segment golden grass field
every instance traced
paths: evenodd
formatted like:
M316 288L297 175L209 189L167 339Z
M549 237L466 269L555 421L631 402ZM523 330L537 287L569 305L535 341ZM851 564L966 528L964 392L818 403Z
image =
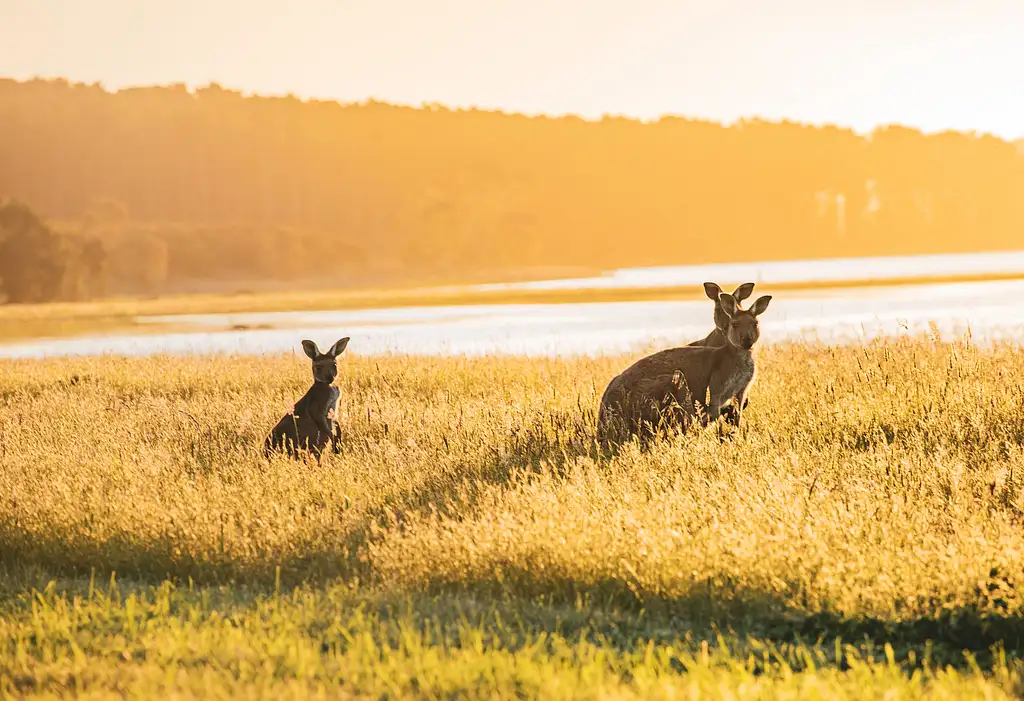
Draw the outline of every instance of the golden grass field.
M263 435L309 386L309 362L302 356L9 361L0 363L0 693L6 697L159 698L717 698L1010 698L1024 693L1024 600L1019 589L1024 579L1024 354L1010 345L983 348L918 339L842 348L796 345L764 347L743 431L721 443L713 429L601 457L594 446L595 409L604 385L633 358L574 359L362 357L346 354L339 363L345 450L317 465L261 457Z

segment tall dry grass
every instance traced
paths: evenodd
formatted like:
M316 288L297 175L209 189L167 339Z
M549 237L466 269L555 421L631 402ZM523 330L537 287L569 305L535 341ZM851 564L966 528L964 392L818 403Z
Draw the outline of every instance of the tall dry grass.
M1024 356L1009 344L986 349L921 339L842 349L799 345L764 348L743 430L722 444L714 431L668 438L646 451L630 445L613 456L600 456L593 441L596 406L605 383L632 359L441 359L345 356L340 366L344 452L316 464L261 458L263 435L309 384L308 361L300 357L103 359L4 362L0 383L0 584L14 630L30 630L33 595L53 609L79 598L103 609L83 588L90 575L105 586L111 573L139 588L139 608L159 610L155 588L169 578L205 621L219 609L204 598L211 592L255 617L266 591L296 591L290 606L337 597L375 610L374 641L401 621L415 629L422 650L433 646L423 620L462 621L468 610L504 619L502 632L478 620L481 649L494 653L493 639L526 641L585 629L601 631L624 656L622 641L715 640L715 631L792 644L834 640L890 644L901 661L934 644L935 659L963 663L964 648L993 663L992 646L1022 647L1024 558L1021 487L1024 476ZM44 595L25 594L53 578L64 584ZM26 659L46 656L27 642ZM190 600L189 585L208 593Z

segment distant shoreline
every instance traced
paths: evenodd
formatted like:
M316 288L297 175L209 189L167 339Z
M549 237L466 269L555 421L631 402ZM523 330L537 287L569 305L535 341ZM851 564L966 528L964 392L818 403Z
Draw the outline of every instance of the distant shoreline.
M211 314L224 314L369 310L393 308L496 305L631 302L703 299L704 291L698 285L535 289L482 289L476 285L384 290L330 290L302 292L205 295L180 295L148 299L114 299L85 302L0 306L0 343L52 338L69 338L92 334L104 335L127 332L140 335L199 330L210 332L226 330L235 324L226 322L223 326L194 323L184 317ZM875 279L757 283L766 292L824 292L857 288L869 289L918 285L1008 281L1024 279L1023 271L1016 273L907 276ZM721 279L715 281L727 285L740 282Z

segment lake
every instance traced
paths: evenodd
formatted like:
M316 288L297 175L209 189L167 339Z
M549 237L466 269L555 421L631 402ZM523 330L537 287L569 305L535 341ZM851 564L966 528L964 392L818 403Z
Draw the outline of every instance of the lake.
M712 302L701 300L415 307L365 310L192 315L140 318L139 323L183 322L191 327L186 332L101 335L50 340L40 339L0 345L0 358L28 358L108 354L128 355L229 353L246 354L300 352L299 340L310 337L324 348L341 336L352 336L349 352L361 354L393 353L467 355L496 354L554 355L623 353L680 344L705 336L712 328ZM777 293L762 320L762 344L798 339L838 344L881 337L927 333L934 327L944 339L960 338L970 329L975 342L1024 338L1024 280L865 287ZM741 275L725 277L717 268L705 273L707 279L745 279ZM763 284L763 293L771 292L771 284Z
M787 283L818 283L948 277L975 277L1019 275L1024 278L1024 251L993 252L877 257L840 258L811 260L722 263L685 266L667 266L620 269L595 277L475 285L472 290L542 290L644 288L691 286L699 287L706 280L752 281L765 285Z

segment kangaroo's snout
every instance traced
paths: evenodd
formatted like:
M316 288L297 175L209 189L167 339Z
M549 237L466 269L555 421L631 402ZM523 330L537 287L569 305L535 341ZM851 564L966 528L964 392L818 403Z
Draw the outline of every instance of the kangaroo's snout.
M728 342L745 350L750 350L756 343L759 337L759 328L756 318L748 311L744 311L732 319L727 335Z
M333 382L337 376L338 372L337 367L332 358L330 362L314 362L313 369L314 379L320 382L329 384Z

